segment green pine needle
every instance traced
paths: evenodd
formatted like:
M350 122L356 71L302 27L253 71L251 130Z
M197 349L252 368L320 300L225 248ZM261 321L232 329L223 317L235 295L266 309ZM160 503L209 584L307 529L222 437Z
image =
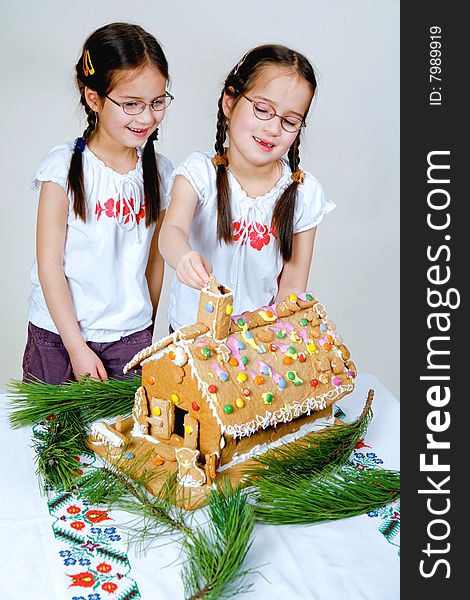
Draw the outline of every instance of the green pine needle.
M244 581L253 570L243 568L243 563L252 543L252 535L254 524L254 516L246 494L239 486L233 487L227 478L221 486L209 493L208 500L209 521L207 530L196 529L192 535L185 538L183 544L187 559L182 575L186 595L189 600L212 600L231 597L248 591L252 586Z
M34 425L52 415L58 415L77 408L82 409L83 417L87 423L104 418L131 414L133 406L135 392L141 383L141 377L134 377L120 380L112 379L102 381L86 378L79 382L70 382L59 385L46 384L38 380L25 382L12 380L7 387L7 396L10 400L8 407L10 412L10 423L12 428L17 428Z
M168 535L174 535L178 536L191 534L191 529L186 526L183 510L171 502L176 474L169 476L162 485L159 493L155 496L148 491L147 486L156 476L155 470L145 470L137 477L136 473L149 458L144 455L130 465L128 460L122 458L117 461L115 465L107 465L93 470L82 483L81 492L88 501L94 504L102 503L117 510L123 510L135 515L138 519L133 524L133 542L143 546L148 542L153 541L157 536Z
M254 464L245 467L244 473L256 482L256 478L260 477L265 478L267 470L270 478L277 477L281 479L288 478L293 474L320 472L325 468L343 464L348 460L358 441L363 437L372 418L372 411L371 406L373 394L371 389L362 413L357 420L349 424L339 424L328 427L321 431L307 435L295 444L285 444L253 459Z
M350 463L333 469L325 469L322 473L309 477L305 474L293 474L282 481L268 476L257 480L257 503L254 507L256 519L264 523L276 525L289 524L306 524L339 519L366 513L392 502L400 496L400 472L380 469L361 470Z
M78 411L70 411L44 423L45 430L35 432L33 442L36 453L37 471L42 491L49 485L57 490L70 488L76 481L79 476L79 466L76 458L81 454L89 452L85 445L86 433L85 425Z

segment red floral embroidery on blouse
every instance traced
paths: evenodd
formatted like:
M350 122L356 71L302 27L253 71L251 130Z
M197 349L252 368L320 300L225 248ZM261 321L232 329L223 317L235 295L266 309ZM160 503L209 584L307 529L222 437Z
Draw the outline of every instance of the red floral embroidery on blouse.
M275 237L274 227L272 225L268 227L266 224L256 222L247 226L245 221L235 221L232 225L234 241L238 241L241 237L241 244L244 245L249 241L250 245L256 250L261 251L263 247L269 245L272 237Z
M121 211L121 200L115 200L110 198L102 205L99 200L96 204L95 211L96 219L99 220L103 213L109 218L114 218L119 216ZM132 197L127 200L124 203L122 211L124 224L128 223L131 218L131 208L134 213L135 201ZM139 224L140 220L145 217L145 207L142 203L138 213L135 213L136 223Z

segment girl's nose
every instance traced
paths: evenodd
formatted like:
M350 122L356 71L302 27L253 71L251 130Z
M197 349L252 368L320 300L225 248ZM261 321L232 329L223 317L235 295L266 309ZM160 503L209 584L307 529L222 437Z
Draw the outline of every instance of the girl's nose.
M282 131L281 122L277 115L271 119L264 121L264 126L263 128L265 132L270 134L268 135L276 136L280 135Z

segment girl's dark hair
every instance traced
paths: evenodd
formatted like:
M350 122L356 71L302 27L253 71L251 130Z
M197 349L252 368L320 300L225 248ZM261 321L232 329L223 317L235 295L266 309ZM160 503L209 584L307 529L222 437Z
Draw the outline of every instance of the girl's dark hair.
M103 26L90 35L85 42L81 56L76 65L76 79L80 94L80 101L87 115L88 125L82 135L85 143L89 140L97 125L97 117L87 104L85 97L85 87L91 88L102 98L109 94L116 83L120 71L140 69L148 65L155 67L168 81L168 63L161 47L155 38L138 25L117 22ZM158 138L158 128L148 139L143 152L142 160L143 170L146 222L147 226L157 221L160 207L160 183L153 142ZM82 158L83 144L79 140L72 155L68 177L68 189L72 192L74 214L86 222L86 203L83 176Z
M263 45L250 50L232 70L227 77L218 104L217 129L215 147L216 155L225 156L225 144L228 128L228 121L223 111L223 103L224 93L235 98L234 106L243 93L247 93L255 84L257 79L264 68L270 66L284 67L295 71L312 86L312 100L317 84L313 67L309 60L302 54L282 45ZM276 201L273 215L272 224L277 237L277 242L284 261L290 260L292 253L293 223L298 183L293 181ZM217 204L218 215L217 222L217 240L232 243L233 239L229 184L226 164L218 160L216 168ZM300 135L300 130L288 152L288 158L290 167L293 173L298 170L300 161L299 153Z

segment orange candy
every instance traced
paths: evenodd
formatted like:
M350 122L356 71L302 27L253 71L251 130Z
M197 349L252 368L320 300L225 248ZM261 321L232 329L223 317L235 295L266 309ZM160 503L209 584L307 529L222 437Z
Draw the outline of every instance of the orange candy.
M323 346L323 348L326 352L327 351L331 350L331 344L327 343L326 342Z
M229 364L232 366L238 366L239 363L237 359L233 357L229 359Z
M147 379L147 383L148 385L152 385L155 384L155 378L153 376L149 376Z
M168 357L171 359L169 360L174 360L176 356L174 351L170 351L168 354Z
M286 365L288 365L292 364L293 361L291 357L287 356L286 355L283 359L283 363Z
M330 334L329 336L328 334L327 339L330 344L333 344L334 340L332 336Z
M160 466L164 464L165 461L163 459L159 458L160 459L156 459L153 464L156 466Z
M256 377L255 375L254 381L257 385L261 385L264 381L264 379L261 375L257 375Z

